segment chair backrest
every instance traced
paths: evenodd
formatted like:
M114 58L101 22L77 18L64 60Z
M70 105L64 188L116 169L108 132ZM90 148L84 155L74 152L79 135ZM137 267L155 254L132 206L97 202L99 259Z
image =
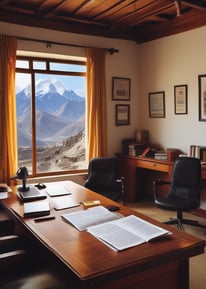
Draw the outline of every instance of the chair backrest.
M172 175L171 182L171 186L170 193L175 191L175 193L184 198L194 198L199 199L200 197L201 185L201 166L200 159L192 157L179 157L176 161L174 165Z
M85 184L85 186L96 191L101 188L101 190L109 188L111 189L112 187L115 188L119 187L119 186L116 181L118 177L118 161L115 157L111 158L103 157L104 158L98 157L100 158L95 158L91 159L89 164L88 171L88 178Z

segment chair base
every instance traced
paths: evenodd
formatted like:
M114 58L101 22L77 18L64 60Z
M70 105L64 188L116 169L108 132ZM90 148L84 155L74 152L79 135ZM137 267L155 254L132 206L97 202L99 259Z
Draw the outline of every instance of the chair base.
M183 224L184 224L192 226L206 229L206 226L201 224L197 221L196 220L182 219L178 218L174 219L172 218L168 221L164 222L164 224L175 225L177 225L177 228L183 231L184 231L184 229Z

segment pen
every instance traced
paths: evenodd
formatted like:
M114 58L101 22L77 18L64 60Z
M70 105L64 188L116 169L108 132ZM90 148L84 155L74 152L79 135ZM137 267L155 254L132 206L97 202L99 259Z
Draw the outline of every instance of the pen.
M55 216L46 216L48 217L43 217L34 219L35 222L39 222L44 221L55 219Z

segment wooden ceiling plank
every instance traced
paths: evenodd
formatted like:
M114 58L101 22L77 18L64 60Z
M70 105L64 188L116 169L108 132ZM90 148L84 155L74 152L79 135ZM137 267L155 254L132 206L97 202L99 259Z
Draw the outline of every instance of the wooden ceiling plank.
M82 10L80 9L85 9L89 3L90 5L90 3L95 1L92 0L86 0L84 1L79 1L83 3L81 3L73 10L72 14L74 15L78 15L78 12Z
M39 14L37 15L42 16L44 16L46 18L50 18L54 16L57 12L57 9L61 8L65 2L65 0L63 0L59 1L58 3L56 3L51 7L49 7L43 11L41 9L45 4L46 3L43 1L41 2L44 2L39 8L39 12L38 10Z
M121 11L116 15L117 19L128 19L131 17L138 17L148 12L151 14L156 14L156 10L157 11L160 9L165 9L165 7L169 7L173 5L173 1L169 0L169 1L162 0L154 1L149 0L147 1L141 2L141 5L130 5L125 8L124 11Z
M154 2L154 0L145 0L139 1L135 0L128 0L126 1L120 1L110 9L108 9L102 13L98 15L97 14L97 18L106 18L112 22L120 18L121 17L127 16L127 15L132 13L132 12L137 10L151 2Z
M87 9L84 10L82 9L79 14L80 16L84 15L88 17L91 17L98 18L102 16L102 19L108 18L108 15L114 13L114 11L121 11L120 14L124 13L125 7L137 1L137 0L109 0L105 1L95 2L96 6L92 5L88 5Z
M118 10L124 9L121 7L125 7L125 2L130 2L128 3L134 2L134 0L126 1L122 0L120 1L110 1L109 5L104 1L102 1L102 2L98 7L94 8L91 12L94 19L107 19L109 18L105 15L109 12L110 13L113 13L111 12L117 9Z
M153 1L150 5L146 7L142 7L142 8L127 15L121 18L119 18L119 20L113 23L110 28L110 31L113 31L117 29L120 29L120 27L127 28L133 26L138 23L141 23L144 19L154 15L156 15L173 6L174 4L170 2L172 1L167 1L167 3L166 4L164 0L160 1ZM131 19L129 18L132 17Z

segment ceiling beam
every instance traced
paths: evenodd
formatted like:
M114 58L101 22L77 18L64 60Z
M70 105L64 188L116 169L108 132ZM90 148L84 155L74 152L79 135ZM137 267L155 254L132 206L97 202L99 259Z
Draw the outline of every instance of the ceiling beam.
M181 4L182 3L193 8L203 11L206 11L206 5L205 1L201 1L197 0L196 1L188 0L181 0Z

